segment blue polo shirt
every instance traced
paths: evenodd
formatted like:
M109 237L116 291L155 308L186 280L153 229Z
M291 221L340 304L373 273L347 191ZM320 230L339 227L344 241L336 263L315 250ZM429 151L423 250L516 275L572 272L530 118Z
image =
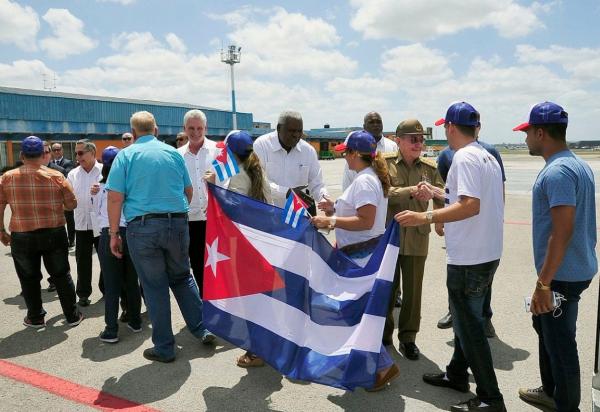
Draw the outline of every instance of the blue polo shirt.
M455 152L449 147L447 147L439 153L437 161L437 167L440 174L445 183ZM478 140L476 141L493 156L497 161L501 169L502 177L504 183L506 178L502 160L500 155L496 148L492 145Z
M590 280L597 271L597 260L595 250L597 238L595 203L595 186L593 173L589 165L567 149L555 154L548 159L545 166L539 174L533 187L533 239L534 257L536 269L539 274L545 260L552 223L550 209L557 206L575 206L575 223L572 236L561 264L554 278L555 280L576 282Z
M184 193L184 188L192 185L184 160L176 149L160 141L150 134L139 138L130 146L120 151L113 162L106 186L106 189L124 194L124 204L123 211L125 218L128 222L137 217L152 213L172 213L187 212L189 207L187 200Z

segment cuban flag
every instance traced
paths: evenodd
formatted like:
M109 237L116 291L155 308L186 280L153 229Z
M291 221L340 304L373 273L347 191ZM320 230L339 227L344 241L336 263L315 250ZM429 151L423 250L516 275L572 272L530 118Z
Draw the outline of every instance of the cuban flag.
M307 206L297 194L292 190L288 197L284 206L282 215L284 223L290 225L294 228L297 227L301 217L307 215Z
M385 322L399 246L398 226L396 222L389 226L366 266L362 268L336 249L304 218L295 230L281 220L281 209L213 185L209 184L205 257L203 313L205 325L210 331L233 344L256 354L281 373L291 378L319 383L349 390L359 387L370 387L374 384Z
M220 152L215 158L212 163L213 166L220 182L232 177L239 173L239 168L237 162L230 149L225 145L220 146Z

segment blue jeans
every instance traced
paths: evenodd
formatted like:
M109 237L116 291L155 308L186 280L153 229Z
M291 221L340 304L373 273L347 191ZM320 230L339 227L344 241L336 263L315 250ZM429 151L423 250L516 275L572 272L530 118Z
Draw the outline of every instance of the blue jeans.
M155 352L162 357L170 358L175 356L175 344L172 330L169 287L174 294L187 326L191 333L200 338L205 330L202 319L202 304L197 286L190 272L189 253L189 234L187 217L137 219L130 222L127 228L127 240L130 254L143 287L146 304L152 325L152 338Z
M491 404L503 402L503 397L499 390L490 349L484 330L483 306L495 272L499 264L499 260L474 265L447 265L447 283L451 313L453 318L454 342L454 352L451 361L446 370L449 379L458 382L468 382L468 374L467 369L471 367L477 387L476 392L481 401Z
M64 226L56 228L49 228L26 232L11 232L11 252L17 274L20 281L27 308L27 316L32 322L42 321L46 313L42 306L41 290L40 281L42 280L41 265L42 259L50 277L49 279L56 287L63 312L68 322L73 322L79 319L79 313L76 304L75 288L71 277L68 256L68 244L67 235Z
M589 287L591 280L579 282L554 281L551 284L551 289L563 295L566 300L561 302L559 309L555 312L556 318L552 312L533 317L533 326L539 337L539 362L542 385L545 393L554 398L558 412L579 411L581 393L580 382L580 369L576 338L576 325L578 314L578 305L581 293Z
M123 242L123 258L119 259L113 255L110 249L110 237L108 233L108 228L103 228L100 237L98 254L103 275L105 292L105 318L106 328L109 332L117 334L118 330L118 324L119 298L122 292L124 285L127 305L124 309L128 312L129 323L133 328L137 329L141 327L141 319L140 315L141 305L141 297L139 287L137 274L129 253L126 240L126 229L121 226L120 231Z

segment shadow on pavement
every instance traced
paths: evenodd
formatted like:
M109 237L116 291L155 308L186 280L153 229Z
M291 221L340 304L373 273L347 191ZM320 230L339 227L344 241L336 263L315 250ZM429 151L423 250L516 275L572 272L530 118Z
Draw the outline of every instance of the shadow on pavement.
M7 305L13 305L18 306L19 309L27 309L24 298L18 293L16 296L3 299L3 302ZM42 303L49 303L58 300L58 296L56 292L47 292L43 287L41 295L42 299Z
M229 410L244 410L253 411L272 410L270 406L271 402L270 398L272 394L282 389L282 375L271 367L266 366L259 368L248 368L248 373L240 379L238 383L231 388L215 387L209 387L204 390L202 394L206 405L206 411L213 412L219 412Z
M110 360L133 352L141 346L151 335L151 330L146 323L143 326L142 332L135 333L128 329L125 323L119 323L119 342L113 344L100 341L99 336L92 337L83 340L82 345L82 353L81 357L96 362L102 362ZM101 331L98 332L99 335Z
M526 360L530 356L530 352L520 348L513 347L502 341L499 337L487 339L491 350L495 370L496 369L509 371L514 369L514 363ZM454 347L454 340L446 341L446 344L450 347Z
M5 359L37 353L41 352L61 343L69 337L65 332L69 328L63 315L62 314L47 320L45 328L37 330L23 326L23 329L5 338L0 341L0 357ZM58 322L58 325L54 325Z

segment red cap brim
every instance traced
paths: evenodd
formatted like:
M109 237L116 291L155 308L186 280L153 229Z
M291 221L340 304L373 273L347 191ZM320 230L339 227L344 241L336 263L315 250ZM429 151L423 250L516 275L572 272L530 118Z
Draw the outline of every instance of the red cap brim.
M512 129L514 131L527 131L527 130L531 125L527 122L526 122L517 126Z
M224 141L220 141L216 143L216 147L219 148L223 148L225 147L225 143Z
M441 118L435 122L435 126L439 126L444 124L445 123L445 119L443 118Z
M346 150L347 149L347 145L344 143L343 143L336 145L334 148L334 150L338 152L342 152Z

